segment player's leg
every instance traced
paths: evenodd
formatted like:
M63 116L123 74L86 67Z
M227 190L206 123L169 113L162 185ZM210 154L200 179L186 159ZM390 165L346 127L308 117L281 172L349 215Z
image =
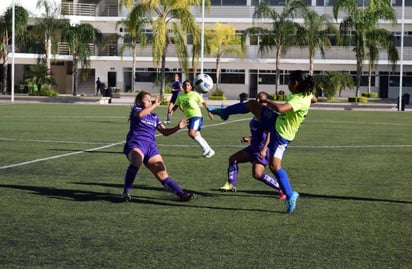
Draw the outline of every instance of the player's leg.
M227 120L229 117L229 115L238 114L246 114L250 112L254 114L256 117L260 118L262 106L262 104L255 100L251 100L245 103L239 103L232 105L225 107L227 108L217 109L209 109L212 114L218 115L220 116L222 120Z
M134 148L130 150L130 151L127 155L130 164L129 165L127 169L125 174L124 185L122 196L122 199L126 201L130 201L131 200L131 196L130 194L132 186L137 174L140 167L143 161L144 155L141 151L141 150L137 148Z
M238 172L238 163L242 163L249 162L251 161L250 156L244 149L241 150L233 154L229 157L229 161L227 172L227 181L224 186L223 186L219 189L222 191L231 191L235 192L237 190L236 188Z
M279 192L279 199L283 200L287 198L286 197L283 192L280 188L278 181L276 178L268 174L264 173L266 167L269 163L270 157L270 152L271 151L267 150L266 155L262 158L260 151L255 151L252 155L253 162L252 163L252 175L255 179L264 183L269 186L278 190Z
M284 152L282 153L279 152L277 156L276 152L271 158L270 165L270 169L274 174L276 178L277 179L281 189L284 193L286 195L286 199L287 213L292 213L295 209L297 200L299 197L299 193L293 190L293 189L290 183L286 170L281 167L282 155L283 157ZM279 150L282 151L282 149Z
M215 153L208 143L202 136L200 132L203 121L203 117L193 117L189 119L188 128L188 135L201 147L203 152L203 156L207 158L210 158L215 155Z
M179 184L169 177L165 164L160 154L156 154L149 158L146 164L146 166L161 183L164 186L165 190L171 192L175 194L179 197L181 201L187 201L194 197L192 193L187 193L181 188Z

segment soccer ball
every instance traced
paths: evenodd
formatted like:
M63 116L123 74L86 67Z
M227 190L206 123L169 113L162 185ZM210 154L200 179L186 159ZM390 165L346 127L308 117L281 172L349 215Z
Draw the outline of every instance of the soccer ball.
M211 77L209 75L205 74L198 74L194 80L194 87L197 92L202 93L206 93L210 91L213 87L213 81Z

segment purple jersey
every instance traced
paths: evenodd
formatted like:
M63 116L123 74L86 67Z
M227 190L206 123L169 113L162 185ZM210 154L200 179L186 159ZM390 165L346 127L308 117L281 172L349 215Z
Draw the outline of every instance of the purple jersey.
M131 149L136 147L141 148L143 144L151 146L156 145L156 141L155 136L157 126L161 124L161 121L156 113L150 113L145 116L141 118L134 117L133 115L136 111L140 111L144 108L136 104L132 109L130 113L130 128L126 138L126 143L124 149L124 153L127 154Z
M251 134L251 139L250 146L258 151L259 151L264 147L267 134L262 124L254 117L249 121L249 126Z
M265 166L269 165L268 164L269 156L269 149L267 149L265 158L261 158L260 153L264 146L266 141L267 135L263 126L255 117L250 120L249 125L251 136L251 138L250 145L244 149L251 157L251 161L254 162L256 161L260 163Z

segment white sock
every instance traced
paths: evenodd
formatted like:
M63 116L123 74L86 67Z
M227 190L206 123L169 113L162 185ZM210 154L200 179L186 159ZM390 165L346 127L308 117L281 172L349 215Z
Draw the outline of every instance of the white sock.
M200 133L198 133L194 138L194 139L202 148L204 152L206 152L210 150L211 149L209 145L206 140L202 137Z

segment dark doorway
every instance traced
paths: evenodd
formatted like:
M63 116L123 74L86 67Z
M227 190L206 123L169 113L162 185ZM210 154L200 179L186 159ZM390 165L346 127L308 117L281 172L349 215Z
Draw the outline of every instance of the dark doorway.
M258 89L258 77L257 70L251 70L250 74L249 75L249 98L256 98Z
M108 77L107 82L108 80L108 85L106 86L111 87L115 87L116 89L117 82L116 77L117 73L115 72L108 72Z
M379 81L379 97L382 98L388 98L388 89L389 79L387 74L380 74Z

